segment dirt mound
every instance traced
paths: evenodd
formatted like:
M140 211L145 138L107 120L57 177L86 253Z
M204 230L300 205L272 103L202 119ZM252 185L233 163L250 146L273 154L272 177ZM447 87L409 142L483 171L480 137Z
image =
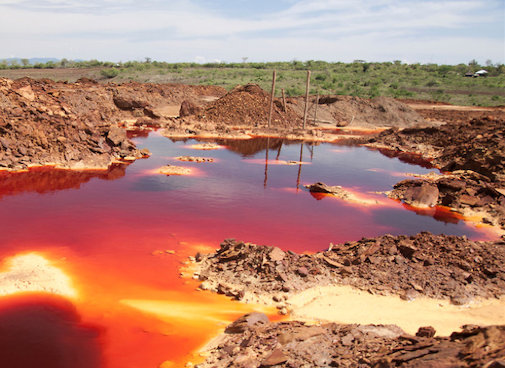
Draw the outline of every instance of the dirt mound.
M296 321L272 323L267 317L258 313L252 313L242 317L230 325L224 334L207 349L208 356L205 362L196 366L200 368L221 367L246 367L250 368L265 367L371 367L382 368L407 367L503 367L505 350L505 326L490 326L486 327L464 326L462 331L452 333L450 337L432 337L435 331L430 327L420 328L416 336L406 335L399 327L388 325L366 325L329 323L321 325L307 325Z
M255 84L249 84L244 86L238 86L224 96L212 103L198 116L200 120L239 126L263 126L267 124L268 120L270 105L270 95ZM289 107L284 111L281 102L275 98L271 123L272 127L301 127L301 120L297 114Z
M338 96L323 96L319 98L317 106L317 120L320 121L334 124L338 126L363 127L367 128L382 127L412 127L418 125L427 125L426 121L415 111L405 104L391 98L380 97L372 100L357 97L336 95ZM302 97L294 99L289 99L289 106L293 108L300 116L303 116L305 103ZM317 99L311 96L308 117L313 121L316 108Z
M492 117L487 117L480 119L474 119L456 124L444 125L438 127L405 129L400 131L392 129L383 132L367 141L371 146L384 147L398 151L419 153L425 157L432 159L432 162L444 171L463 170L471 170L486 176L490 181L499 182L505 182L505 120L496 119Z
M104 169L117 159L131 156L136 157L142 156L133 143L127 139L126 134L122 129L101 122L101 119L93 122L88 120L88 116L79 116L72 111L67 104L60 100L57 92L49 90L53 85L45 82L37 82L25 78L14 82L4 79L0 81L0 167L13 170L24 169L32 165L45 165L50 164L65 168L82 169L87 168Z
M76 83L56 82L49 80L33 80L29 78L22 78L15 81L0 78L0 168L15 170L23 169L33 165L46 165L53 164L63 168L82 169L104 169L117 159L142 157L142 153L137 151L134 144L129 140L123 129L118 128L118 124L127 121L133 121L142 126L159 126L165 122L163 114L166 107L180 103L186 99L191 99L203 103L212 94L222 95L226 91L220 87L173 85L163 85L132 83L121 85L110 84L102 85L88 79L80 79Z
M197 256L199 278L204 281L202 288L215 290L240 300L248 293L273 296L283 292L300 291L316 286L337 284L351 286L381 295L398 294L404 298L411 299L419 295L441 299L449 299L455 304L464 304L476 297L493 298L505 294L505 245L504 241L488 242L472 242L463 237L437 235L424 232L413 236L395 236L387 235L333 246L331 250L310 255L299 255L293 252L285 252L278 248L227 240L223 242L215 254Z

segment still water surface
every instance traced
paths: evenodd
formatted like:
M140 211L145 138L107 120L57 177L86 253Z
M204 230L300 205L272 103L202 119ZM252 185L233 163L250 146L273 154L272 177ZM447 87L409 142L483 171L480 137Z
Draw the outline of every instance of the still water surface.
M107 173L75 172L41 169L19 174L0 173L0 255L1 259L36 251L69 276L79 296L72 300L44 295L17 295L0 297L0 346L11 353L0 356L0 367L157 367L166 360L179 366L222 325L252 308L206 292L195 292L198 282L179 278L181 262L198 251L217 247L222 240L229 237L262 244L276 245L286 250L315 252L326 248L329 244L385 234L412 234L426 230L433 232L468 236L473 239L485 239L487 235L440 210L418 213L372 192L388 190L408 173L426 173L430 170L363 148L327 144L313 145L269 139L218 142L227 148L209 151L198 151L191 148L193 140L173 142L153 132L148 138L134 138L140 148L147 147L154 154L149 159L139 160L129 166L115 166ZM378 201L380 205L362 206L345 202L336 198L311 195L303 186L319 181L341 186ZM196 168L192 176L167 176L156 174L154 169L167 164ZM211 163L178 162L175 157L181 155L213 157L216 161ZM283 165L288 161L303 161L302 165Z

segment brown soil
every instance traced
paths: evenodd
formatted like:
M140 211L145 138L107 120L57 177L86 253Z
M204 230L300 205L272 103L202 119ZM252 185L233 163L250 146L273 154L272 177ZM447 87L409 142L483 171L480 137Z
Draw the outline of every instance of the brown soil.
M424 232L413 236L393 236L389 235L332 246L331 250L310 255L300 255L293 252L285 252L276 247L260 246L226 239L214 254L203 255L199 254L195 257L198 267L196 274L203 282L200 288L214 290L240 300L251 294L269 299L276 298L283 300L282 293L298 292L312 287L324 285L347 285L376 294L385 295L398 295L408 300L421 295L438 299L450 299L453 304L459 305L467 303L476 298L498 298L505 293L505 241L474 242L462 237L437 235Z
M212 103L202 112L197 117L203 121L209 121L237 126L263 126L267 125L270 108L270 94L263 90L257 85L253 84L249 84L244 86L238 86L218 100ZM281 101L275 98L273 108L271 124L272 127L297 127L301 126L301 121L299 116L289 107L284 111Z
M490 116L499 119L505 119L505 107L490 107L468 106L458 106L440 102L420 100L400 99L400 101L408 105L428 121L439 121L447 123L457 123L466 122L472 119L481 119Z
M225 90L218 87L174 85L162 85L131 83L120 85L109 84L101 85L92 80L83 78L72 84L47 80L34 80L27 78L22 78L15 81L0 78L0 169L19 170L32 166L55 165L62 168L81 169L105 169L113 162L123 159L133 159L145 156L148 152L139 152L128 138L124 130L117 126L126 121L134 121L139 126L160 126L168 120L163 114L170 106L179 104L184 100L190 98L203 104L208 100L209 95L216 96L224 94Z
M415 336L408 335L396 326L386 325L327 324L319 325L308 325L298 322L270 322L266 316L259 313L251 313L240 318L227 327L224 334L207 349L208 356L205 362L196 366L200 368L221 367L254 368L261 367L372 367L381 368L404 367L503 367L505 363L505 326L478 327L474 326L465 326L462 331L452 333L450 337L434 337L435 330L429 326L420 328Z
M313 122L315 113L317 113L317 122L324 122L329 123L335 126L362 127L372 128L379 127L410 127L427 124L423 117L406 104L391 98L381 97L374 99L366 99L358 97L337 95L335 96L321 96L318 101L313 95L310 99L309 119ZM304 98L289 98L289 106L298 113L299 116L303 116L305 104ZM316 102L318 103L316 112Z

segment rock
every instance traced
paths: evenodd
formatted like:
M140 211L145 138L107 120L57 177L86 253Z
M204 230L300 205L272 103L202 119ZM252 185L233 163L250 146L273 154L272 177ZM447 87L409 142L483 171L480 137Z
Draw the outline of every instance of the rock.
M305 185L306 188L308 188L310 192L323 193L327 193L332 194L336 192L338 192L343 188L340 186L329 186L324 183L320 182L310 185Z
M439 193L438 186L430 184L424 181L421 185L415 186L408 188L404 195L405 202L413 206L418 207L432 207L436 205L438 201Z
M436 330L431 326L427 326L425 327L420 327L416 333L416 336L421 337L426 337L430 338L435 336L436 332Z
M113 97L113 101L114 103L119 109L124 110L129 110L133 111L135 109L143 109L150 105L146 102L137 100L131 97L117 95Z
M471 206L475 206L479 204L480 202L479 198L474 196L471 196L464 194L459 197L459 200L461 204L465 204Z
M179 117L184 117L198 114L201 112L201 108L197 106L193 103L191 101L185 100L181 103L181 106L179 112Z
M277 247L273 247L269 255L270 260L274 262L283 260L285 255L284 251Z
M4 137L0 137L0 143L2 147L6 150L10 147L10 141L9 139Z
M297 269L297 273L302 277L307 277L309 273L308 272L307 268L305 267L301 267Z
M254 327L258 325L268 324L269 320L267 316L263 313L256 312L252 312L241 317L228 326L225 330L225 333L230 333L232 334L237 333L241 333L250 328Z
M281 349L275 349L262 361L260 367L269 367L277 365L286 362L288 359Z
M118 146L122 144L127 138L126 132L124 129L117 127L112 126L114 127L111 127L107 135L107 140L114 146Z

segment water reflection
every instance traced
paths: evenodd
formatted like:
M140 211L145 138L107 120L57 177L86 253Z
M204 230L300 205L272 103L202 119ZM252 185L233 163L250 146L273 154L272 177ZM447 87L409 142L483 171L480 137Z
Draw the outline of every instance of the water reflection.
M428 169L434 168L433 164L430 163L430 161L422 157L421 155L417 154L404 152L400 152L393 150L382 148L377 150L383 155L390 158L397 158L401 161L406 163L416 165Z
M0 199L2 196L15 195L29 192L46 193L60 190L71 189L79 189L82 184L88 182L95 177L104 180L115 180L125 176L125 171L128 164L114 164L106 171L96 171L92 170L86 171L80 171L59 169L46 167L38 168L33 168L28 171L15 173L4 172L0 172Z
M17 368L37 367L42 368L99 368L104 366L100 344L102 337L102 330L96 327L83 324L74 306L64 299L52 296L38 295L27 295L0 299L0 367Z

